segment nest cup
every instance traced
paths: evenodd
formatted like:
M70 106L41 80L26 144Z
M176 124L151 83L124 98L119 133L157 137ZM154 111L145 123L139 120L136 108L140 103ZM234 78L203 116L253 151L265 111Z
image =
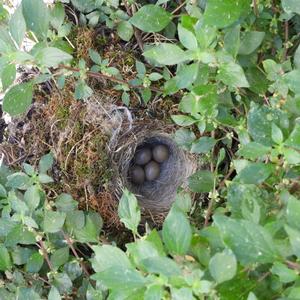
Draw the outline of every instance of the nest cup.
M116 149L113 154L113 161L116 167L118 187L119 193L125 187L137 196L140 205L146 214L148 213L153 216L157 215L164 214L169 210L176 197L177 189L181 186L186 187L188 178L196 169L196 163L192 156L177 146L171 135L173 126L158 124L145 124L141 125L137 124L124 134L119 137ZM129 175L129 170L133 163L133 158L137 149L146 146L152 148L157 145L166 145L169 151L169 158L160 165L160 175L156 180L150 181L145 181L142 185L137 185L132 182Z

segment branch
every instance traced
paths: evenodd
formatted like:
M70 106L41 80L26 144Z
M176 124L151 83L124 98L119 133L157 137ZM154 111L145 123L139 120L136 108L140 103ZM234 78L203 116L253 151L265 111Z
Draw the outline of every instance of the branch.
M285 41L283 58L284 62L287 58L288 52L288 48L289 32L289 26L288 21L285 21L284 26L284 31Z
M46 250L44 242L41 239L38 244L39 244L40 248L42 251L44 258L46 261L50 270L53 271L53 267L48 255L47 250Z
M104 74L88 71L87 70L86 74L91 77L99 79L105 79L121 84L125 84L132 88L140 88L144 89L145 87L142 85L133 85L124 80ZM59 67L68 70L75 72L80 72L80 69L60 64ZM162 93L164 92L160 89L155 87L149 87L150 90L156 92Z
M74 255L79 262L81 266L81 267L85 274L89 277L90 275L85 265L79 256L76 250L73 245L73 242L67 234L63 231L62 232L63 236L71 250Z
M286 262L285 262L287 266L291 269L295 270L300 271L300 264L297 263L292 261L287 260Z
M258 5L257 4L257 0L253 0L253 5L254 13L257 17L259 14Z

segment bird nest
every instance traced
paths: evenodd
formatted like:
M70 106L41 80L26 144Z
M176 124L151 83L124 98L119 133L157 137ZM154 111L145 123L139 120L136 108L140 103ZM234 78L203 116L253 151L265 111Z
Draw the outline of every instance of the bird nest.
M169 209L173 202L176 196L177 190L180 186L186 187L188 178L197 168L194 157L184 151L183 149L179 148L172 138L172 133L174 126L165 124L161 122L148 122L144 121L133 124L130 129L123 129L124 132L119 134L118 138L114 143L111 156L112 162L114 167L115 175L112 182L118 197L125 187L137 196L140 205L144 210L145 214L149 213L153 216L165 214ZM151 181L145 181L142 185L137 185L133 183L129 175L129 170L132 164L132 161L137 149L144 146L153 147L157 145L165 145L169 151L169 158L161 164L159 177L155 180Z
M53 96L50 102L45 104L35 103L30 110L28 115L13 121L9 126L5 141L0 146L0 152L4 153L6 162L13 167L20 166L23 161L36 165L42 155L51 151L54 155L56 161L53 171L56 186L52 189L55 200L55 194L62 192L70 193L78 201L82 209L92 208L98 211L109 228L120 226L117 214L118 201L125 187L136 195L145 217L149 217L156 224L160 224L175 199L177 189L181 186L187 187L187 179L199 166L196 158L177 146L172 137L175 127L162 121L134 118L128 108L112 104L110 99L95 97L84 104L69 100L65 103L66 96L62 95L58 97ZM159 178L153 181L146 182L139 186L133 184L128 175L129 168L137 148L146 145L154 146L159 144L167 146L169 153L169 159L161 164L161 170Z

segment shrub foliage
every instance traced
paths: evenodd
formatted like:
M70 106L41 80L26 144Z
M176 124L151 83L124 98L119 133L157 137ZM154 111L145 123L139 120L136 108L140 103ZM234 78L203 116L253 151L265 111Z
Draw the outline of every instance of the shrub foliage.
M11 170L0 164L0 268L1 274L0 299L147 299L248 299L300 299L300 184L300 49L299 42L300 20L300 4L295 0L209 0L187 1L159 0L151 5L148 1L90 0L64 0L48 6L42 0L23 0L15 11L10 14L5 4L0 4L0 67L1 89L5 93L2 109L12 117L26 112L31 104L35 89L39 84L51 80L61 89L70 76L76 81L74 98L87 101L94 91L89 85L89 78L103 78L111 81L113 89L119 91L125 105L130 106L131 95L136 94L145 105L155 97L172 97L179 102L177 114L171 117L178 126L174 138L179 145L192 153L206 156L211 163L210 170L200 170L189 178L189 189L196 193L208 193L208 206L199 210L200 204L193 205L189 193L180 191L160 231L146 227L143 235L139 229L141 213L135 196L126 189L120 201L118 213L125 227L132 232L134 240L122 247L101 238L102 218L95 212L78 210L77 203L69 194L61 194L51 198L46 192L52 181L50 170L54 161L50 153L42 157L38 166L23 164L23 170ZM76 21L91 28L102 26L117 33L124 43L138 44L142 55L135 60L136 76L129 80L95 49L89 49L89 58L77 57L70 39L76 27L70 20L68 5L72 7L78 17ZM21 84L16 78L18 66L34 67L35 75ZM30 40L34 44L32 48L24 47ZM87 58L94 63L88 68ZM231 163L226 170L225 166L229 159Z

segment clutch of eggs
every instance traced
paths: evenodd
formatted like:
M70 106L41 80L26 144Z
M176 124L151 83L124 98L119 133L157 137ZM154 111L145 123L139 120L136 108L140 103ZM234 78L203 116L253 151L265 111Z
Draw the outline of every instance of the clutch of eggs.
M169 150L167 146L161 144L155 145L152 149L146 146L142 148L138 149L134 156L133 160L134 166L130 167L129 174L131 181L136 184L139 185L143 184L145 180L150 181L156 180L160 175L160 164L167 160L169 157Z

